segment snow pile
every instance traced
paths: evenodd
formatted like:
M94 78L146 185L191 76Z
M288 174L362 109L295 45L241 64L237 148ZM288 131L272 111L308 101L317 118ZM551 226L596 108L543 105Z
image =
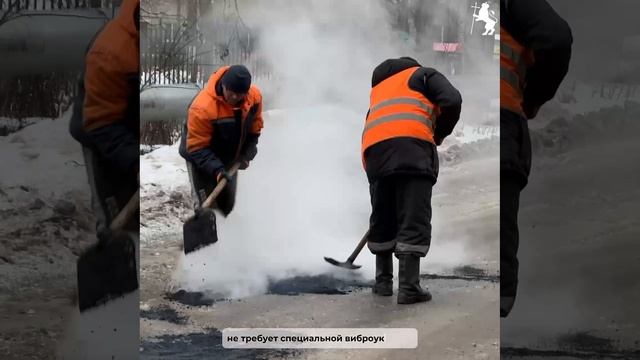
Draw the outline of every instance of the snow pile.
M539 115L545 117L551 117L569 114L585 114L609 107L624 106L626 102L640 103L640 84L606 83L597 83L575 82L565 81L559 90L555 100L551 101L542 108Z
M69 135L68 128L69 120L72 113L70 109L58 119L50 119L32 118L26 119L26 123L35 123L17 132L0 139L0 159L4 169L0 187L4 188L9 187L22 186L39 189L46 196L60 197L71 190L88 190L88 183L84 174L83 159L80 145Z
M179 230L181 235L182 223L183 219L193 214L189 181L184 159L178 155L178 143L171 146L159 146L154 150L142 156L140 162L141 200L141 240L147 243L162 239L167 232L173 233Z
M499 156L499 136L500 130L498 125L465 125L461 119L451 135L445 139L442 145L438 148L440 164L444 166L448 166L457 164L468 161Z
M441 166L455 165L467 161L490 157L497 157L499 154L499 138L497 137L486 138L470 142L462 142L459 144L453 144L439 151L439 158Z
M533 153L537 156L553 157L573 149L593 144L600 144L619 139L637 136L640 126L638 119L640 115L640 104L629 102L624 106L616 106L603 108L586 114L578 114L569 118L559 117L547 122L543 128L532 129L531 134Z
M24 276L35 276L40 278L44 272L52 276L69 271L67 265L73 263L75 256L91 239L90 234L94 227L90 204L90 194L80 146L68 133L67 128L71 112L67 111L60 119L27 119L32 125L8 136L0 138L0 160L3 167L3 175L0 181L0 205L1 223L0 238L7 240L0 242L0 249L3 255L1 265L8 265L6 271L12 274L5 280L18 281Z
M45 326L35 324L33 319L25 320L28 327L53 337L59 345L59 357L67 359L109 358L114 355L120 358L132 358L138 351L138 291L80 315L72 299L76 291L76 257L95 241L95 221L90 205L90 193L80 144L69 135L68 126L72 112L68 111L57 119L26 119L31 125L6 137L0 137L0 155L3 168L0 190L0 274L0 293L10 298L22 298L27 301L24 306L45 309L39 319L52 318ZM41 305L50 301L53 305ZM60 305L53 311L55 304Z

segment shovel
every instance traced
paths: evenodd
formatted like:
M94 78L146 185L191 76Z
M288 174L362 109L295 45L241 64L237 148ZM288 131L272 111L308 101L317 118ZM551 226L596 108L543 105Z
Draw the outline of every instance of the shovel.
M215 200L227 183L227 179L223 177L218 183L212 192L207 198L199 209L197 209L195 214L186 221L183 226L184 253L188 254L201 248L217 242L216 217L212 207ZM241 164L236 162L228 172L229 176L234 176Z
M125 206L112 221L108 229L98 234L98 243L92 246L78 258L77 265L78 297L80 313L106 303L111 300L125 295L138 289L138 284L136 260L136 247L134 239L122 229L139 210L139 189L134 194Z
M332 258L324 257L325 261L333 265L347 269L353 270L358 269L362 266L353 264L354 261L361 251L367 242L369 232L368 230L360 241L355 249L349 257L346 262L340 262Z

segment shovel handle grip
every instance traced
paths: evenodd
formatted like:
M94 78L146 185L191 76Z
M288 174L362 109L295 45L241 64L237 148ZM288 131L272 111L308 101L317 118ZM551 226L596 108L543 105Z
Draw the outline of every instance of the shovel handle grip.
M137 212L138 212L140 203L139 192L139 188L132 196L124 207L117 215L112 221L109 227L111 231L116 231L122 229Z
M356 248L346 261L349 263L353 263L367 242L369 234L369 230L368 230L358 244Z
M217 197L221 192L227 183L227 179L223 177L218 183L212 192L207 198L202 205L203 208L208 208L212 207L213 203ZM229 171L229 176L234 176L238 170L240 166L239 161L233 165Z

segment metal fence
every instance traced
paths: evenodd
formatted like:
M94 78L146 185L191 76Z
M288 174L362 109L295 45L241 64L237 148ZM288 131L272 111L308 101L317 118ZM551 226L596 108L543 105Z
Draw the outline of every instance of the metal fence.
M57 10L83 8L109 8L116 4L116 6L122 1L118 0L0 0L0 13L10 11L35 10Z
M189 83L204 84L215 70L224 65L242 64L248 67L255 79L271 76L271 69L265 58L260 53L255 43L256 36L247 29L239 28L237 24L232 24L220 21L212 24L199 24L198 29L194 26L187 25L185 20L179 19L170 23L151 24L143 21L141 28L141 86L180 84Z
M200 83L203 79L201 67L198 62L202 52L202 47L197 47L197 35L192 27L185 26L174 22L167 24L143 24L141 34L141 51L140 55L141 67L141 86L193 83Z

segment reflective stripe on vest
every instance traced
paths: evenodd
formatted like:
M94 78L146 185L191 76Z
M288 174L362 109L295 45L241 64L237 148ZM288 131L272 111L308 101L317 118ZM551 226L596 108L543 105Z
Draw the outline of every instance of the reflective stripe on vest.
M430 118L426 116L412 113L394 113L394 114L383 116L367 122L364 130L365 132L374 127L391 121L404 120L410 120L417 121L425 125L431 129L433 128L432 122Z
M521 98L522 96L522 92L520 82L520 78L513 72L507 69L501 67L500 72L500 79L506 81Z
M437 108L422 94L409 88L408 82L411 77L418 67L414 67L402 71L384 80L373 88L371 94L371 105L362 136L362 154L369 147L379 142L396 137L412 137L433 142L433 132L437 112Z
M502 42L500 45L500 49L501 55L503 55L512 61L516 64L518 68L517 67L518 76L523 79L526 77L527 67L524 60L520 54L512 47L508 43Z
M505 29L501 27L500 62L500 77L501 81L500 96L500 101L501 107L524 116L522 108L523 91L524 89L527 70L533 62L533 55L531 51L523 46L508 33Z
M370 110L370 114L378 110L383 107L393 105L402 104L415 105L428 112L430 116L433 116L433 109L421 101L415 98L407 97L397 97L399 98L394 98L383 101L374 106Z

